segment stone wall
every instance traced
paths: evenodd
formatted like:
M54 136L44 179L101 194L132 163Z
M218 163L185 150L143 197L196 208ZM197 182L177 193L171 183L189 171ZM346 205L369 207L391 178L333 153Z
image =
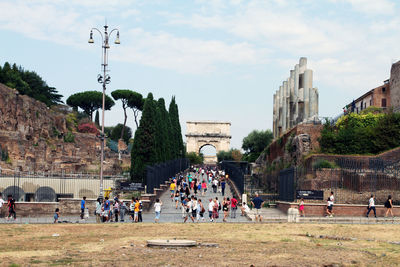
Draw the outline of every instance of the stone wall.
M400 61L399 61L391 65L390 84L390 93L391 105L395 111L399 111L400 109Z
M311 152L319 150L319 145L318 138L320 137L320 133L324 125L316 124L318 125L313 124L303 123L296 126L286 132L278 139L274 139L266 153L262 153L256 163L262 165L263 163L267 164L281 159L286 162L292 162L297 165L301 162L304 156Z
M315 154L311 155L305 159L304 165L307 169L311 169L314 163L322 159L330 161L335 162L339 160L344 161L350 161L355 162L360 169L370 169L371 159L379 159L384 161L395 162L400 161L400 147L398 147L374 156L362 155L343 155L321 154Z
M73 132L75 137L75 141L71 143L65 142L63 136L68 133L66 115L68 112L68 107L55 107L49 108L43 103L25 95L21 95L15 90L0 84L0 150L7 151L10 159L7 163L0 158L0 166L3 170L8 169L12 170L40 172L45 171L59 172L63 171L68 172L74 172L89 171L98 172L100 163L100 142L96 135ZM118 159L118 155L106 148L106 155L105 174L114 174L120 172L120 165ZM129 155L123 155L123 163L129 165L130 163Z
M341 204L335 204L333 210L335 216L365 216L367 211L367 205L342 204ZM326 203L305 203L304 209L306 216L322 216L326 215ZM277 208L286 214L289 208L298 208L299 203L281 202L277 202ZM385 215L386 209L383 205L376 205L376 211L378 217L382 217ZM400 206L394 206L393 211L394 216L400 216ZM371 211L370 217L374 216L373 215L373 211Z

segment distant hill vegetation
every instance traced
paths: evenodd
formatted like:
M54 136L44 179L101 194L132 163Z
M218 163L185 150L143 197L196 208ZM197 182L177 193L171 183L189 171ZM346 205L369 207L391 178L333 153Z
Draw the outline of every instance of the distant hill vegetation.
M36 99L44 103L48 106L56 104L62 103L62 95L57 92L56 88L48 86L46 82L36 73L34 71L30 71L24 70L21 66L17 66L15 63L11 66L7 61L2 68L0 65L0 83L2 83L9 87L14 88L22 95L27 95Z

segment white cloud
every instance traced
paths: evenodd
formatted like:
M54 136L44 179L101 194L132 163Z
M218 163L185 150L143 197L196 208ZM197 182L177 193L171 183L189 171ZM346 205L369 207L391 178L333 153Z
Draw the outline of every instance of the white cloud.
M356 11L370 15L381 15L394 14L395 12L395 4L393 1L385 0L330 0L333 2L346 2L350 4Z
M215 70L217 64L242 64L244 65L259 63L265 59L250 44L243 42L228 44L221 41L213 40L190 39L182 37L178 37L165 32L154 33L150 33L138 28L130 31L126 33L127 38L126 43L114 52L114 57L119 60L137 63L150 66L167 69L171 69L181 73L209 73Z

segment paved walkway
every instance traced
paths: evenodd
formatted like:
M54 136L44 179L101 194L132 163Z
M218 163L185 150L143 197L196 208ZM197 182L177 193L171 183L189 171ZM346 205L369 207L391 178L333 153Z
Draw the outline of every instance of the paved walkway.
M180 203L178 205L178 209L176 209L175 202L171 200L170 195L170 191L168 190L162 195L160 199L163 203L161 216L160 219L160 223L165 222L183 222L183 216ZM197 196L202 202L206 211L204 214L205 218L205 222L209 222L208 215L208 207L209 199L217 197L221 204L224 196L220 193L213 193L211 185L209 183L206 194L203 196L198 193ZM240 215L241 213L239 208L236 213L236 218L231 218L230 215L227 219L227 222L249 222L249 218ZM228 184L226 184L225 197L232 198L231 190ZM223 217L223 213L221 209L219 216L219 219L216 220L216 222L222 222ZM205 174L204 176L200 176L200 181L207 178ZM153 207L150 212L153 217L152 220L154 219ZM148 217L150 213L146 213L146 217ZM191 223L190 218L186 221Z

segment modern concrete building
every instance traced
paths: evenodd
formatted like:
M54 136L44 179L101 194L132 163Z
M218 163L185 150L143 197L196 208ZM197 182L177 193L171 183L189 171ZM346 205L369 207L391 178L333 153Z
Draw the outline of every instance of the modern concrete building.
M301 57L298 65L297 63L294 68L294 69L290 71L290 76L279 88L274 95L273 114L273 133L275 139L280 136L286 131L292 128L299 123L306 122L318 119L318 89L313 87L313 71L307 68L307 58Z

